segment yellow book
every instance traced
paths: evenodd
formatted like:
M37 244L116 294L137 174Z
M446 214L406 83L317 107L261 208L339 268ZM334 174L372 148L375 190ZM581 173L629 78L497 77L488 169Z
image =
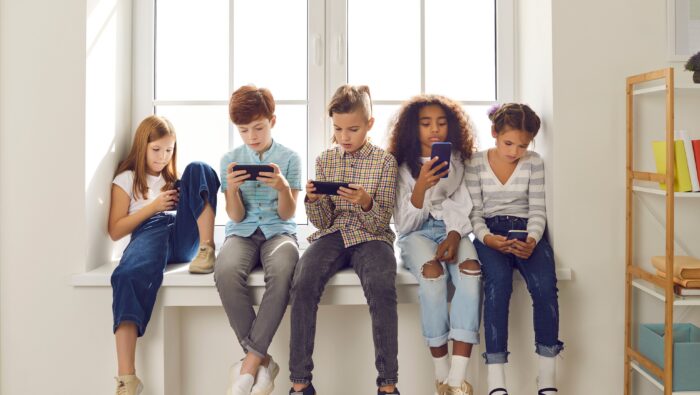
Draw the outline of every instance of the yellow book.
M688 192L692 190L692 186L684 144L683 140L675 140L674 143L675 152L674 185L674 192ZM666 152L665 141L653 141L652 146L656 163L657 173L666 174ZM666 189L665 183L660 183L661 189Z

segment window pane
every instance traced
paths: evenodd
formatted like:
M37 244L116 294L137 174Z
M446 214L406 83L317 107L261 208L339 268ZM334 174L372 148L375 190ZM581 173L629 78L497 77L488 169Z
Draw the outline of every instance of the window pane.
M348 0L348 37L347 41L348 65L348 81L352 84L369 85L374 100L394 100L407 98L420 92L421 88L421 73L420 0Z
M306 100L307 96L307 1L271 0L234 0L234 60L233 79L235 88L250 83L270 89L276 100Z
M386 149L388 146L389 128L394 117L400 106L398 105L375 105L373 107L373 114L375 121L373 128L369 131L370 140L372 143Z
M226 100L228 93L228 1L216 0L201 0L196 2L183 0L156 1L155 88L156 100Z
M476 145L479 150L482 150L490 148L494 146L495 142L491 134L491 122L488 117L488 111L491 106L477 105L470 106L463 106L464 110L470 118L473 125L476 138Z
M161 106L156 109L158 114L166 117L172 122L177 134L178 159L177 164L178 171L181 175L186 166L193 161L200 161L208 164L220 175L220 159L228 149L228 106ZM223 225L229 220L225 210L225 198L219 193L216 214L216 225Z
M426 53L425 58L426 92L440 94L462 101L488 101L495 100L496 89L495 78L495 6L493 1L434 0L425 2L426 8L425 24L426 28Z

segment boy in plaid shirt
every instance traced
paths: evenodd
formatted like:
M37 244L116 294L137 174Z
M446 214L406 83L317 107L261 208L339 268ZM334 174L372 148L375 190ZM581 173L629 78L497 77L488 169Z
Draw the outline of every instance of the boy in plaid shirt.
M333 120L334 133L333 142L338 145L323 152L316 160L316 181L349 182L349 188L341 187L337 195L319 195L311 180L306 184L305 208L309 219L319 230L309 237L310 245L299 261L295 270L291 296L290 378L293 384L290 394L315 395L311 374L317 307L327 282L338 271L348 266L352 267L359 276L370 310L375 350L375 363L378 373L377 381L378 394L399 394L396 385L398 379L397 304L395 281L397 266L393 249L394 234L389 225L394 205L397 171L397 163L392 155L369 142L367 135L373 124L369 87L344 85L337 89L329 106L329 115Z

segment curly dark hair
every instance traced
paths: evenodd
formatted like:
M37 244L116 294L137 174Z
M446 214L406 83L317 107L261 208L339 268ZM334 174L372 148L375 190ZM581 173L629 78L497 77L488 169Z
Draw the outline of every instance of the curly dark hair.
M459 151L463 160L468 160L475 150L474 132L471 120L459 103L443 96L435 95L418 95L404 103L395 116L390 129L388 150L396 159L399 166L405 162L409 168L413 177L418 177L422 165L420 160L421 154L421 145L419 139L419 112L424 106L437 105L441 107L446 115L448 126L447 141L451 142L454 150Z

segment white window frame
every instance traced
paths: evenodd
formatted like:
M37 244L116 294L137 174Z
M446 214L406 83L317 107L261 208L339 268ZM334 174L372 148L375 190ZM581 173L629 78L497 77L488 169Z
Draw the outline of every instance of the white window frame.
M307 175L312 179L315 174L314 164L316 156L330 145L332 126L325 109L335 89L347 81L347 0L308 0L308 39L307 43L308 101L278 100L276 104L308 104L307 122L308 126L307 145ZM155 74L155 0L141 0L133 3L133 24L132 47L133 54L132 81L132 131L147 116L153 114L157 105L227 105L227 100L205 101L201 100L183 101L154 100ZM496 5L496 102L514 101L515 74L514 0L494 0ZM421 93L425 93L425 0L421 0ZM311 223L298 225L298 238L302 247L306 244L306 237L315 230ZM233 125L229 122L229 149L237 137ZM400 105L400 100L375 100L376 105ZM490 105L493 101L461 101L461 105ZM233 73L233 51L229 51L229 76ZM223 238L223 226L217 226L217 242ZM230 20L233 20L233 0L229 0ZM233 78L229 78L228 92L234 91ZM230 43L233 42L233 22L229 26Z

